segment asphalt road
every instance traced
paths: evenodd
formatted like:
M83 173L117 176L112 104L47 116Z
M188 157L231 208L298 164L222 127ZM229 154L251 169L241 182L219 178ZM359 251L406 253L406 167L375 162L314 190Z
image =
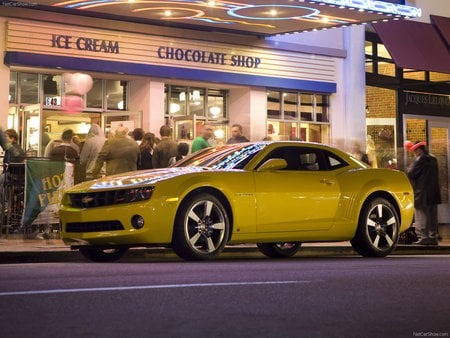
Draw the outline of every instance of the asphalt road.
M255 259L228 259L210 262L185 262L175 259L162 259L158 261L124 262L105 264L79 262L61 263L7 264L0 266L0 336L5 338L50 337L298 337L448 337L450 332L450 255L427 256L393 256L381 259L370 259L359 257L292 258L285 260Z

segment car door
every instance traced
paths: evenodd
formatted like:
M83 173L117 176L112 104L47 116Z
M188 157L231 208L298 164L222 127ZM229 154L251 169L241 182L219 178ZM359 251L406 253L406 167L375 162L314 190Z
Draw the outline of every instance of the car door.
M327 230L333 225L339 202L340 190L339 185L334 173L327 165L322 150L308 147L292 146L287 146L276 149L261 162L271 158L282 158L286 160L288 166L282 170L254 172L256 197L257 221L257 232L264 232Z

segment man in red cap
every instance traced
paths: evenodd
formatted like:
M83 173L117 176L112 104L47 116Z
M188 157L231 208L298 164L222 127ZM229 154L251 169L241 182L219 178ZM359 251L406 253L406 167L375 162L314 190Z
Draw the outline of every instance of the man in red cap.
M416 159L410 168L407 169L407 174L412 184L415 196L414 200L415 204L415 229L419 240L413 244L422 245L438 245L438 232L437 205L441 202L440 193L438 164L436 158L428 153L425 142L418 141L414 143L410 142L405 143L406 148L410 151L415 153Z

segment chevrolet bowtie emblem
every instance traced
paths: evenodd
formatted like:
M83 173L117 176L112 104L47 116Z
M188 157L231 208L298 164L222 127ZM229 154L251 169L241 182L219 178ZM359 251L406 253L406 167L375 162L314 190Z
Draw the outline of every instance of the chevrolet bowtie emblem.
M93 201L94 199L94 197L85 196L85 198L84 196L81 200L82 203L87 204Z

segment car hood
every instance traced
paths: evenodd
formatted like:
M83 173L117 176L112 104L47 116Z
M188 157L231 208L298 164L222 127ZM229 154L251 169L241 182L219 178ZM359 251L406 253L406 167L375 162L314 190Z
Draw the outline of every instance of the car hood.
M118 189L127 188L135 186L151 185L163 180L165 180L179 176L189 174L207 171L219 171L211 168L203 167L178 167L174 168L155 169L127 172L120 174L108 176L103 178L78 184L70 189L72 191L102 190L109 189ZM220 171L233 171L231 170L221 170Z

